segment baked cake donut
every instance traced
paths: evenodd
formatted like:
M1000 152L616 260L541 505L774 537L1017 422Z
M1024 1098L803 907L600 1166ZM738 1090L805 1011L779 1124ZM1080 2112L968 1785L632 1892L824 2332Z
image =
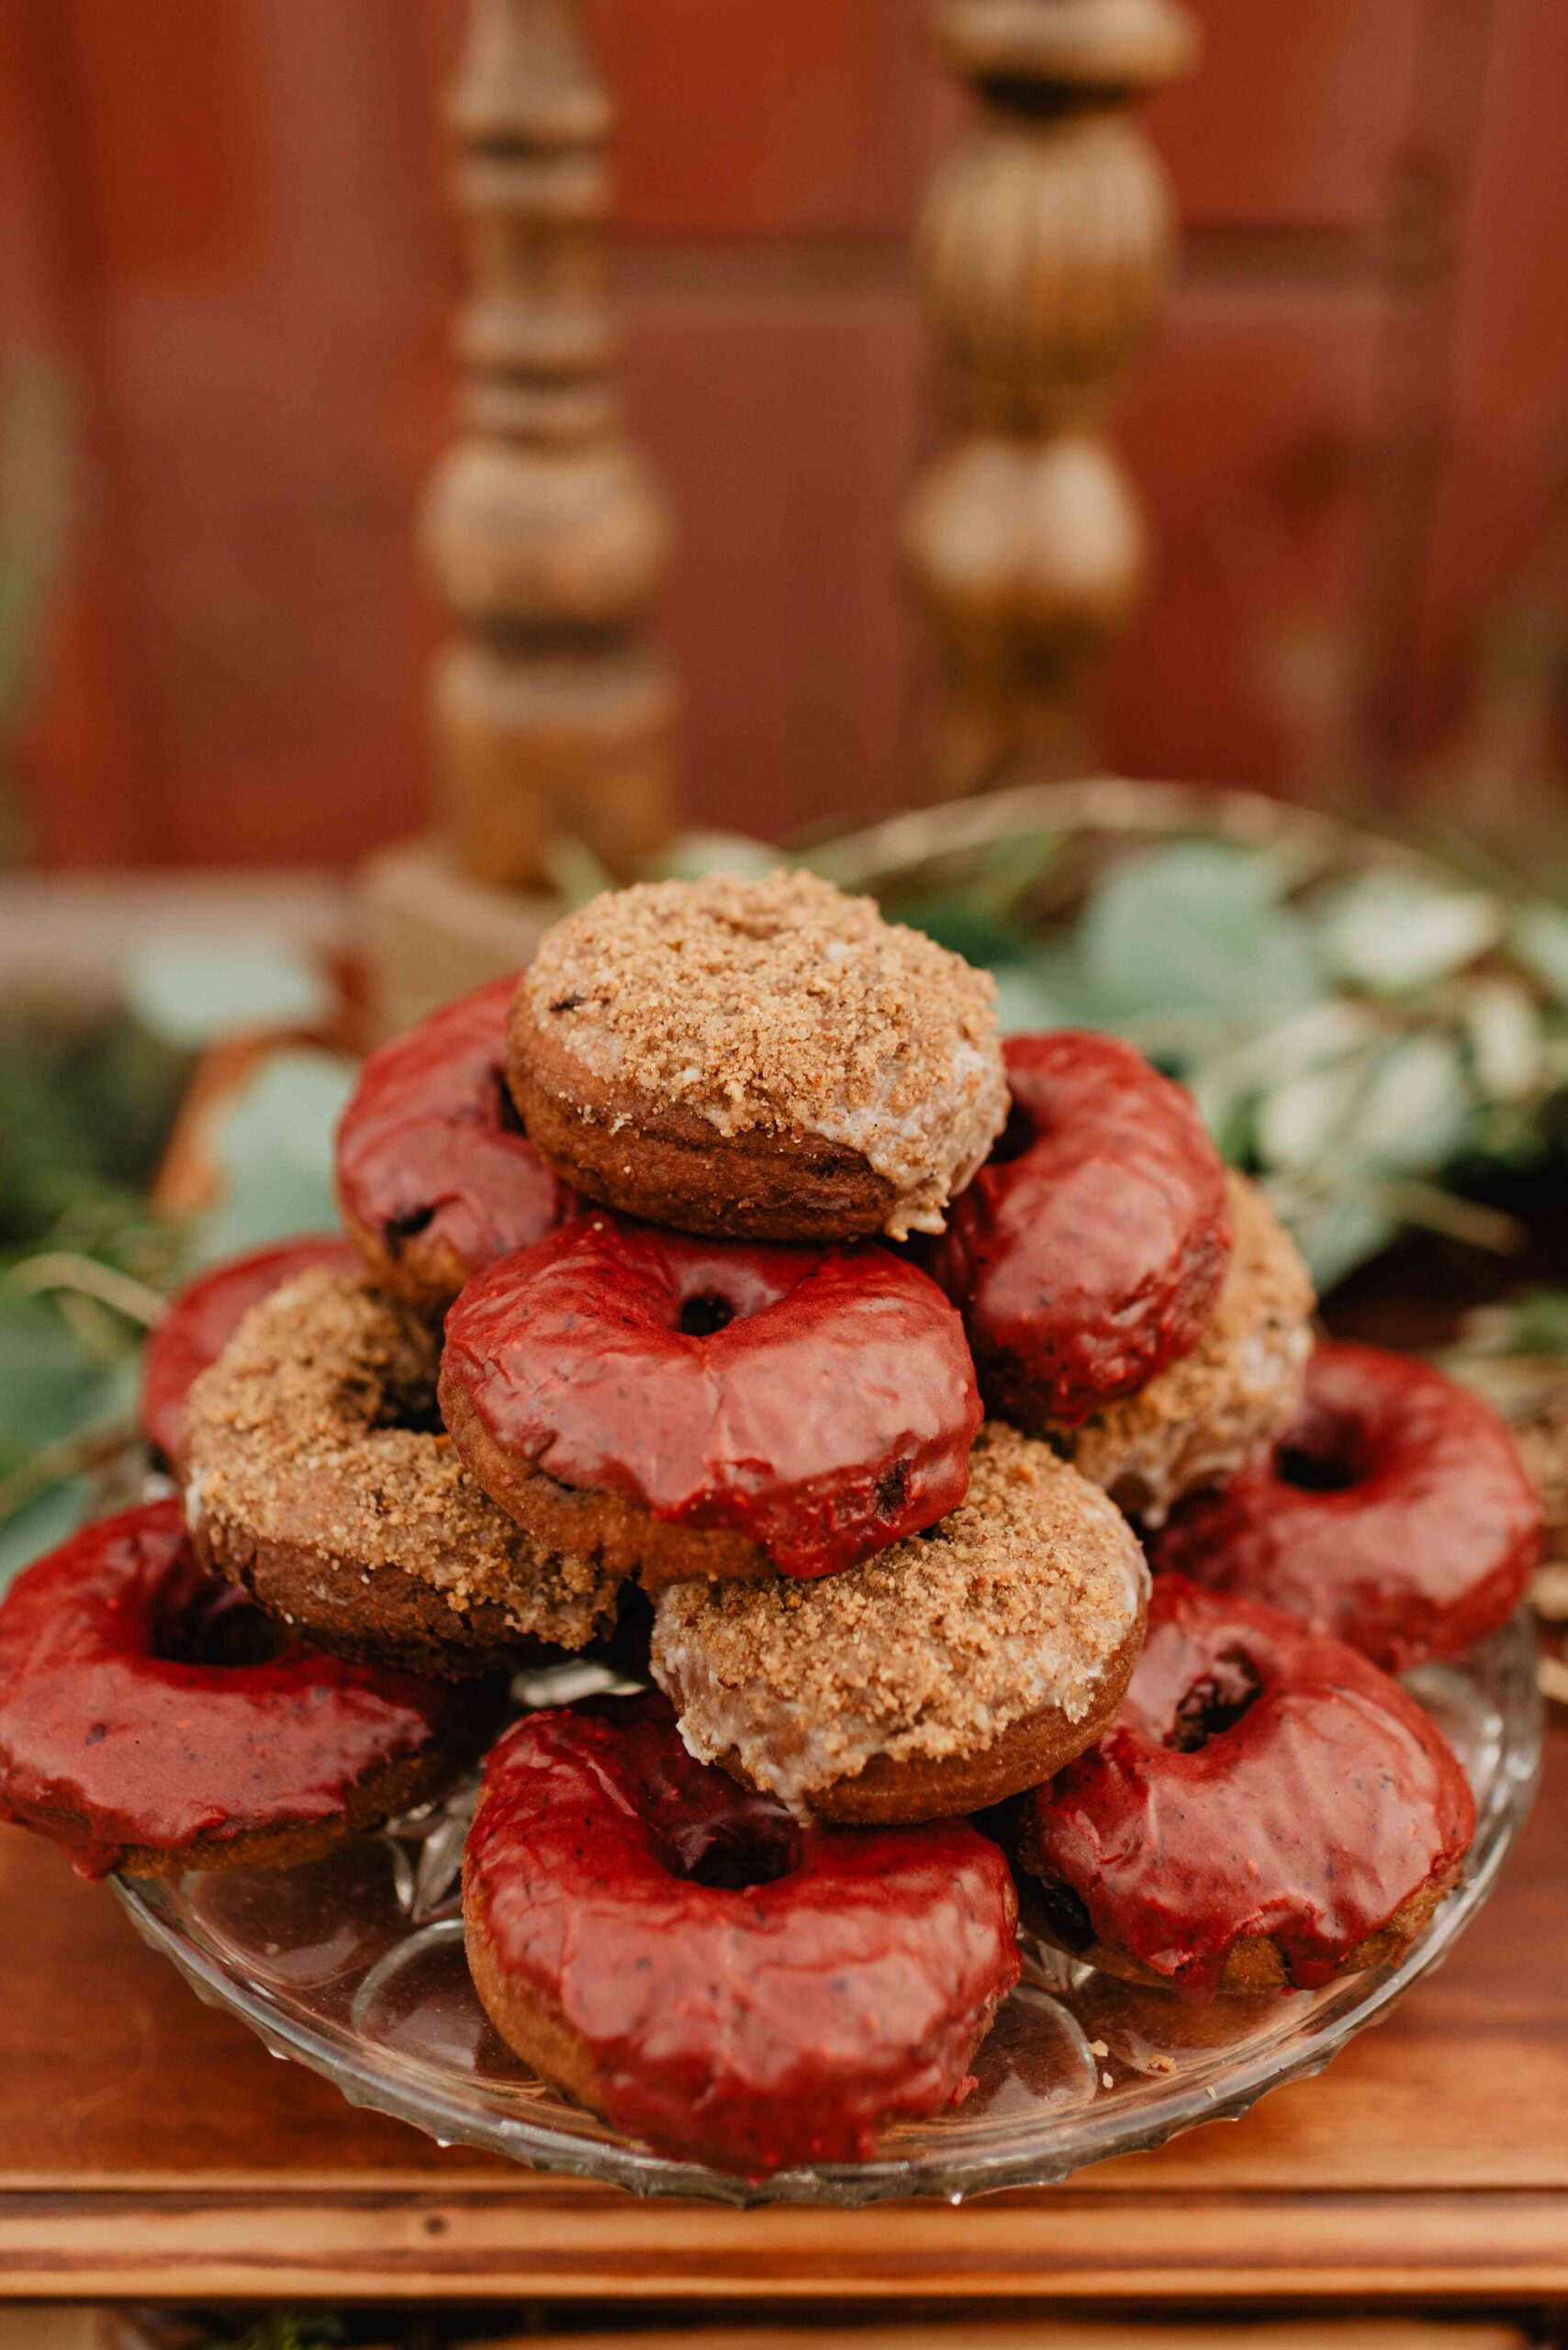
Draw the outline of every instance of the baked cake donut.
M1176 1569L1209 1588L1260 1601L1349 1642L1389 1672L1402 1672L1427 1659L1459 1656L1506 1621L1522 1601L1541 1545L1541 1505L1504 1424L1487 1403L1425 1363L1363 1345L1325 1341L1310 1356L1303 1404L1276 1447L1252 1460L1222 1492L1195 1494L1178 1509L1160 1539L1155 1563Z
M194 1557L176 1501L140 1507L86 1528L19 1576L0 1606L0 1816L60 1842L81 1874L161 1874L232 1865L294 1865L362 1832L434 1791L481 1747L496 1718L495 1702L440 1683L342 1662L284 1639L229 1585L210 1576ZM260 1628L272 1637L256 1654L244 1638Z
M470 1477L435 1417L439 1337L409 1305L374 1291L362 1278L321 1269L303 1274L252 1308L220 1360L196 1382L190 1397L185 1460L188 1522L202 1557L311 1639L341 1654L439 1674L469 1675L518 1661L539 1642L577 1651L614 1620L617 1580L597 1563L549 1553L500 1512Z
M1097 1409L1139 1389L1196 1344L1218 1301L1232 1245L1225 1169L1189 1095L1124 1043L1100 1034L1066 1030L1008 1039L1004 1058L1012 1106L1002 1142L955 1204L944 1237L929 1257L933 1271L963 1313L988 1409L1033 1432L1079 1426Z
M428 1314L441 1314L472 1273L539 1238L576 1207L571 1192L528 1139L508 1088L505 1069L509 1013L516 984L514 976L487 984L437 1011L369 1056L338 1128L335 1181L344 1225L375 1283Z
M835 1572L941 1517L963 1498L980 1407L960 1317L924 1273L876 1245L833 1250L700 1240L596 1211L469 1282L447 1317L439 1393L443 1418L466 1465L489 1495L548 1547L596 1559L622 1578L637 1572L646 1586L699 1577L778 1572L805 1579Z
M1040 1443L993 1422L976 1439L967 1499L934 1528L822 1583L683 1583L663 1590L655 1604L651 1670L675 1705L689 1748L753 1786L829 1820L881 1824L969 1814L1047 1777L1098 1736L1116 1712L1142 1639L1148 1578L1137 1540L1113 1503Z
M151 1336L143 1354L139 1414L141 1430L153 1453L171 1465L177 1463L183 1443L187 1394L195 1378L220 1355L249 1307L297 1272L322 1264L346 1270L356 1265L354 1249L339 1236L309 1235L224 1261L192 1281L173 1298L163 1317Z
M1396 1959L1422 1930L1454 1881L1474 1833L1474 1803L1463 1771L1435 1725L1403 1688L1356 1651L1246 1599L1204 1592L1170 1572L1156 1577L1146 1643L1114 1726L1051 1782L1025 1798L1014 1829L1021 1866L1042 1886L1045 1932L1093 1965L1136 1981L1166 1984L1194 2004L1226 1993L1318 1986L1340 1975Z
M501 2036L542 2075L660 2154L756 2178L807 2163L864 2160L886 2122L935 2112L963 2093L971 2057L999 2002L1018 1978L1014 1896L1002 1852L965 1823L854 1833L802 1823L687 1754L666 1703L653 1694L525 1716L491 1751L465 1858L464 1909L469 1964L479 1996Z
M1135 1394L1102 1406L1075 1429L1047 1429L1051 1443L1146 1529L1160 1527L1179 1497L1195 1488L1221 1483L1282 1433L1298 1407L1313 1341L1314 1292L1307 1269L1261 1186L1234 1172L1228 1176L1233 1249L1217 1305L1196 1344Z
M729 876L644 885L602 895L548 932L517 990L509 1066L512 1091L537 1147L577 1190L614 1208L686 1231L738 1238L816 1242L941 1230L946 1203L980 1165L1002 1125L1007 1104L989 978L917 932L885 922L871 899L847 897L808 872L780 871L762 881Z

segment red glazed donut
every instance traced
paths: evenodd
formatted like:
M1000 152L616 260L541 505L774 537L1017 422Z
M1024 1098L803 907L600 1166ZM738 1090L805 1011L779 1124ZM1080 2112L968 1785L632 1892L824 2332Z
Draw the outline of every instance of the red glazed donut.
M1197 1342L1215 1306L1229 1259L1231 1237L1225 1170L1188 1095L1123 1042L1090 1032L1065 1031L1010 1039L1003 1049L1013 1108L1002 1143L950 1211L948 1228L930 1258L935 1276L963 1312L988 1408L1035 1433L1079 1427L1099 1405L1137 1391Z
M1225 1991L1318 1986L1338 1975L1396 1956L1423 1928L1454 1878L1474 1831L1474 1805L1464 1773L1435 1726L1406 1692L1357 1652L1251 1601L1210 1594L1170 1573L1156 1580L1146 1644L1115 1724L1095 1745L1024 1802L1017 1845L1024 1866L1045 1886L1047 1930L1107 1972L1170 1985L1194 2005Z
M686 1754L666 1700L652 1695L526 1716L492 1751L465 1855L464 1907L469 1961L481 1998L501 2035L539 2072L658 2152L756 2178L809 2162L862 2160L888 2121L932 2113L955 2099L996 2005L1018 1978L1014 1899L1002 1852L967 1825L851 1831L805 1824Z
M466 1467L497 1502L549 1545L655 1583L732 1574L812 1578L837 1572L937 1520L964 1498L980 1409L959 1317L925 1274L877 1246L842 1251L700 1240L597 1211L471 1281L447 1317L440 1393L442 1416Z
M87 1528L24 1572L0 1605L0 1817L53 1837L87 1877L116 1868L152 1875L240 1863L286 1865L318 1854L431 1792L481 1744L495 1712L442 1684L342 1662L290 1642L264 1662L212 1662L254 1625L254 1610L195 1561L175 1501L139 1507Z
M1309 1360L1304 1404L1278 1446L1244 1467L1222 1491L1196 1494L1179 1505L1152 1553L1156 1566L1174 1568L1208 1587L1260 1601L1350 1643L1389 1672L1401 1672L1428 1658L1458 1656L1506 1620L1524 1595L1540 1546L1541 1507L1505 1427L1486 1403L1427 1365L1366 1345L1321 1343Z
M358 1262L353 1249L341 1237L312 1235L228 1260L196 1279L176 1295L149 1341L143 1358L140 1409L140 1426L150 1446L172 1465L178 1460L185 1437L187 1393L195 1379L219 1357L250 1307L300 1270L322 1264L351 1271Z
M346 1227L376 1284L428 1313L440 1314L473 1272L540 1238L573 1210L576 1198L528 1140L506 1080L507 1024L517 980L511 977L487 984L442 1009L370 1055L338 1129L336 1186Z

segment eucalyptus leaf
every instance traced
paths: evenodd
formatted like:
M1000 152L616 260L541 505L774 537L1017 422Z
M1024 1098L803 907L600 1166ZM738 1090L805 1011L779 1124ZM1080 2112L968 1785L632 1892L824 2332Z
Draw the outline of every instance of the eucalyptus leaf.
M6 1473L36 1448L125 1408L135 1387L129 1348L119 1361L106 1361L87 1351L50 1302L24 1292L0 1278L0 1474Z
M1367 1078L1366 1061L1361 1057L1350 1057L1335 1064L1305 1071L1260 1093L1255 1114L1256 1147L1265 1168L1296 1169L1316 1165L1343 1146L1363 1099Z
M1319 910L1319 944L1329 973L1348 984L1391 995L1423 987L1465 968L1498 941L1506 923L1506 910L1496 898L1480 891L1461 891L1418 875L1396 871L1369 871L1346 881Z
M1214 840L1190 839L1139 855L1112 868L1093 895L1081 922L1080 947L1085 973L1109 1021L1179 1013L1205 1015L1217 1032L1235 1031L1309 1005L1320 990L1309 933L1298 914L1277 902L1277 883L1271 861L1260 853Z
M1345 1275L1385 1248L1394 1237L1398 1227L1390 1216L1351 1197L1341 1196L1282 1213L1305 1258L1319 1294L1327 1292Z
M775 845L754 836L721 830L693 830L681 833L643 868L649 878L691 880L720 873L763 878L792 861Z
M327 975L286 937L274 935L239 936L209 941L156 941L142 946L130 957L123 981L127 1007L155 1035L176 1046L197 1047L216 1037L248 1031L309 1029L322 1024L332 1010L332 989Z
M92 1505L91 1481L84 1477L73 1477L53 1483L0 1522L0 1595L19 1572L71 1535L84 1522Z
M193 1248L196 1262L206 1262L308 1231L332 1227L338 1220L331 1172L335 1128L356 1080L353 1065L339 1056L302 1049L269 1056L229 1110L216 1139L216 1154L224 1178L220 1202L203 1219Z
M1537 1005L1529 990L1519 981L1499 976L1478 978L1466 984L1462 1010L1477 1088L1489 1102L1511 1102L1526 1099L1540 1085L1544 1067L1542 1026Z
M1551 991L1559 1003L1568 1004L1568 912L1542 901L1523 908L1514 918L1508 941L1514 954L1529 971Z
M1465 1142L1474 1102L1457 1043L1445 1034L1417 1033L1406 1035L1385 1046L1377 1058L1356 1115L1353 1138L1355 1158L1382 1171L1417 1173L1443 1168L1457 1158Z

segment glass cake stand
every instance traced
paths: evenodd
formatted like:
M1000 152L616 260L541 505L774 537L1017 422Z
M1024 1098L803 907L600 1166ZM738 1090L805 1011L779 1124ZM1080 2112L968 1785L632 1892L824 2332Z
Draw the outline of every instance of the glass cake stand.
M1316 2072L1442 1958L1487 1897L1534 1795L1541 1742L1533 1628L1523 1615L1460 1666L1423 1667L1406 1682L1462 1755L1476 1793L1480 1826L1464 1878L1402 1961L1311 1992L1184 2009L1170 1993L1136 1989L1026 1940L1025 1974L976 2059L976 2086L957 2109L888 2132L873 2161L791 2171L758 2186L655 2155L543 2084L497 2037L471 1987L463 1950L458 1874L475 1781L324 1861L286 1871L235 1869L166 1880L115 1880L118 1894L144 1939L172 1960L203 1998L241 2017L274 2052L326 2075L352 2102L392 2114L445 2143L469 2143L538 2167L615 2183L637 2192L705 2197L734 2204L787 2201L853 2206L910 2195L947 2198L1060 2180L1092 2161L1156 2145L1204 2120L1238 2116L1270 2089ZM557 1703L612 1684L594 1667L568 1667L519 1682L523 1704Z

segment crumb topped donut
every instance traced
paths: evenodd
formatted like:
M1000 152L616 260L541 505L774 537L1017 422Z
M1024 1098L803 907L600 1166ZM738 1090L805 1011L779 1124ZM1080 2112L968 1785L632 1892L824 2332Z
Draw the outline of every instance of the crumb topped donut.
M1217 1302L1232 1246L1225 1169L1189 1095L1124 1042L1094 1032L1063 1030L1008 1039L1004 1056L1011 1107L1002 1141L958 1201L931 1260L935 1275L963 1312L987 1408L1034 1432L1080 1426L1096 1408L1137 1391L1196 1344Z
M251 1639L278 1630L196 1561L174 1500L130 1510L85 1528L20 1575L0 1605L0 1816L54 1839L87 1877L116 1868L141 1875L237 1865L291 1865L316 1856L431 1793L482 1746L496 1719L497 1705L440 1682L346 1662L286 1639Z
M964 1497L981 1410L959 1316L933 1281L877 1245L834 1250L700 1240L599 1211L585 1215L468 1284L446 1320L440 1393L442 1416L465 1460L492 1498L549 1546L596 1559L648 1586L710 1575L828 1575L940 1518Z
M512 1014L510 1070L513 1094L536 1145L577 1190L613 1207L684 1230L739 1238L816 1241L941 1231L946 1203L981 1164L1007 1113L993 1011L994 981L917 932L885 921L870 898L849 898L812 874L782 870L761 881L731 876L651 884L604 894L549 931L520 986Z
M473 1272L543 1237L576 1207L572 1194L527 1138L505 1077L508 1017L517 981L510 977L490 983L440 1009L369 1056L338 1127L335 1158L336 1187L345 1225L375 1284L429 1314L440 1315Z
M1146 1644L1114 1726L1058 1776L1025 1798L1014 1827L1020 1861L1043 1887L1046 1932L1091 1964L1139 1982L1165 1983L1195 2005L1226 1993L1309 1987L1402 1954L1453 1883L1474 1832L1475 1806L1462 1768L1433 1722L1398 1684L1352 1649L1244 1598L1204 1592L1172 1572L1156 1577Z
M1313 1288L1305 1265L1261 1186L1232 1172L1228 1178L1234 1249L1218 1304L1196 1345L1135 1394L1101 1407L1075 1431L1048 1431L1052 1443L1145 1528L1160 1527L1179 1498L1196 1488L1221 1483L1282 1433L1298 1406L1312 1344Z
M936 1526L823 1583L684 1583L660 1593L655 1607L651 1668L676 1707L689 1748L751 1785L829 1819L881 1824L969 1813L1044 1780L1099 1735L1119 1704L1141 1641L1148 1578L1137 1540L1113 1503L1041 1444L999 1424L987 1424L975 1442L968 1498Z
M356 1262L354 1249L341 1236L310 1235L223 1261L194 1279L176 1294L149 1340L143 1357L139 1411L140 1427L150 1447L170 1465L177 1465L183 1447L187 1395L196 1377L220 1355L249 1307L297 1273L319 1264L351 1271Z
M409 1306L375 1292L362 1278L324 1270L307 1272L253 1306L218 1362L200 1377L191 1393L185 1450L187 1516L201 1554L323 1648L417 1670L461 1675L489 1670L539 1641L576 1651L614 1621L617 1580L598 1564L549 1553L497 1508L468 1474L434 1416L439 1337Z
M1194 1492L1162 1533L1156 1561L1215 1591L1244 1595L1347 1641L1390 1672L1404 1672L1427 1659L1459 1656L1505 1623L1522 1601L1540 1548L1541 1508L1506 1426L1485 1402L1428 1364L1365 1345L1324 1341L1310 1356L1301 1406L1273 1449L1254 1459L1220 1492Z
M687 1753L666 1700L652 1692L527 1715L491 1751L464 1863L464 1917L470 1967L481 1999L501 2036L541 2073L657 2152L756 2178L809 2162L865 2160L885 2123L938 2111L962 2093L970 2060L997 2005L1019 1976L1014 1895L1002 1851L965 1822L853 1833L800 1821Z

